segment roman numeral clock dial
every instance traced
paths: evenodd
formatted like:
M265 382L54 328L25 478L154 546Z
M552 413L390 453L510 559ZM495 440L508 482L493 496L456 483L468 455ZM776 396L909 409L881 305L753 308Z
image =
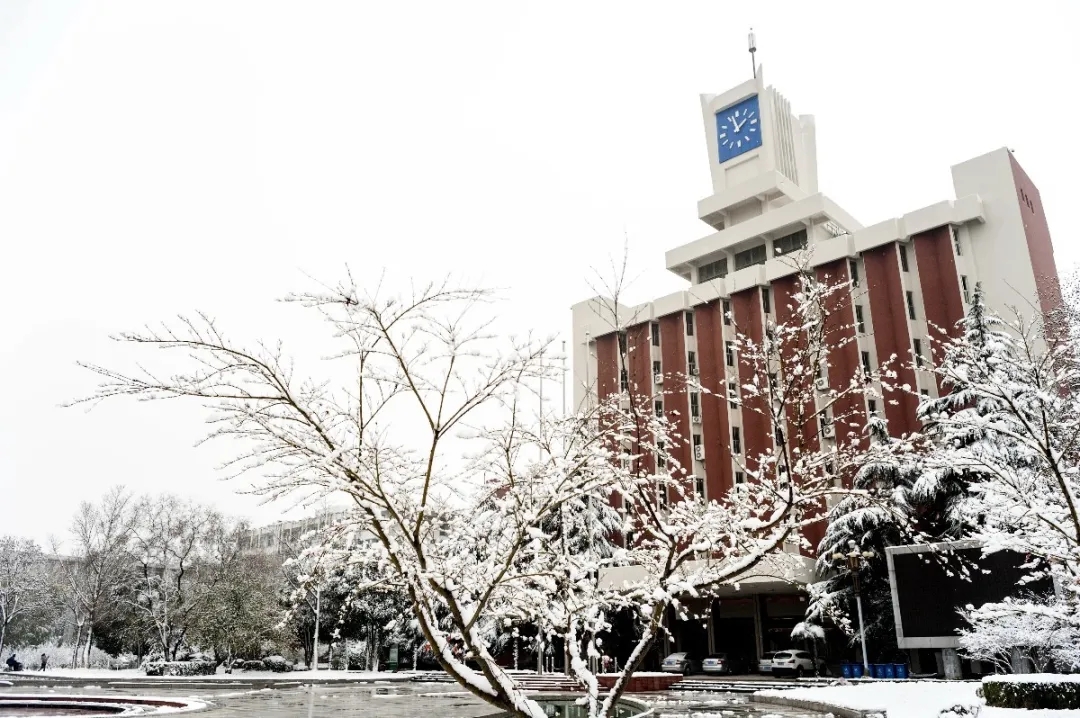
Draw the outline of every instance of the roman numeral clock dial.
M762 145L762 133L758 97L754 95L717 113L716 115L719 162L723 163Z

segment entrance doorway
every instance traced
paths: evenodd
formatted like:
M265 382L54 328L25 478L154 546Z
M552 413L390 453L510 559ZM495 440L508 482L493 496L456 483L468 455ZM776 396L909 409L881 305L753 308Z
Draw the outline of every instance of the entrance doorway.
M757 660L756 650L757 644L754 617L715 617L713 627L713 644L715 652L728 654L733 673L747 673L752 672Z

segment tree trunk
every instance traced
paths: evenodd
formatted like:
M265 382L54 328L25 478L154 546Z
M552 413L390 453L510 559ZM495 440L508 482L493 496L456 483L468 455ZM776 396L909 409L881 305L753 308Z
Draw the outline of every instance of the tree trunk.
M73 643L71 667L76 669L78 666L78 660L81 644L82 626L77 624L76 628L76 632Z
M93 624L91 621L88 625L87 638L87 643L85 655L85 667L89 668L90 666L93 635Z
M2 654L6 636L6 622L2 622L4 623L0 623L0 654Z

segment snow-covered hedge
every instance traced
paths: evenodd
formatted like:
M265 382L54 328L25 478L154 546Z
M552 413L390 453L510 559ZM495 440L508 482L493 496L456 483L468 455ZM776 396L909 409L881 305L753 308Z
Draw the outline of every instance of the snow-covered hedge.
M241 660L239 666L234 666L234 668L240 668L247 671L263 671L267 670L266 664L261 660Z
M292 670L292 664L283 657L281 656L268 656L261 660L266 669L275 672L288 672Z
M1029 674L1023 675L994 676L983 678L982 694L987 706L1005 708L1032 709L1080 709L1080 676L1048 674Z
M70 668L72 664L74 648L70 645L57 645L51 644L25 646L12 650L27 669L40 667L40 655L47 654L47 668ZM138 667L138 661L133 655L125 654L115 657L109 655L97 647L91 648L88 664L86 662L85 647L81 647L78 665L84 667L105 669Z
M145 671L147 676L197 676L214 675L216 671L216 664L211 661L155 661L145 663Z

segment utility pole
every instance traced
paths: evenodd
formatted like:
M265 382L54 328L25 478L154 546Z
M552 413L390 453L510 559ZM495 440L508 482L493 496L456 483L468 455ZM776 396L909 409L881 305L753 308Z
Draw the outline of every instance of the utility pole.
M834 553L833 558L839 561L846 561L849 572L852 578L859 622L859 630L864 669L864 675L868 677L870 672L868 657L868 652L865 635L865 626L861 601L859 570L863 562L877 555L873 551L861 552L854 546L849 554Z

